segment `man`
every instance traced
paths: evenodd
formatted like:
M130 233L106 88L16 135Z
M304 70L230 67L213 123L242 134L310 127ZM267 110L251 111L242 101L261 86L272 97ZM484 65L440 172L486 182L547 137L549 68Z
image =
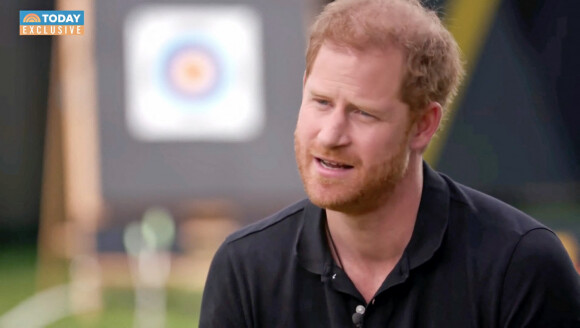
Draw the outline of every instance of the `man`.
M459 184L429 168L422 160L422 154L440 125L444 109L456 92L462 72L457 45L435 14L423 8L417 0L341 0L328 5L313 26L307 50L302 102L295 133L296 160L308 198L228 237L215 256L209 274L202 302L200 327L580 327L580 282L568 256L554 233L521 212L497 200Z

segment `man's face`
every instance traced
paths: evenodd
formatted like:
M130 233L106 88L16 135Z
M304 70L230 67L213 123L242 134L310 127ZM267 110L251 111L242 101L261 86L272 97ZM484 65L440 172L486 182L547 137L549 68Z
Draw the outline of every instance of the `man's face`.
M303 97L295 133L295 155L306 192L313 203L324 208L349 213L364 213L374 209L389 196L393 189L405 174L409 158L409 134L411 122L408 106L399 99L398 93L403 73L403 53L395 48L385 51L374 50L362 52L324 44L318 53L310 74L304 81Z

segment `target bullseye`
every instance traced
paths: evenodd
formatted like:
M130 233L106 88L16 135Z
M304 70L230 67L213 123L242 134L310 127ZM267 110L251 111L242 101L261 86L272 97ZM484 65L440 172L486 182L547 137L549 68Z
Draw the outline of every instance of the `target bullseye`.
M172 91L181 96L191 100L196 99L200 99L213 92L217 88L220 77L220 65L214 55L206 49L193 45L189 45L180 48L170 55L165 68L166 72L167 83L170 87Z

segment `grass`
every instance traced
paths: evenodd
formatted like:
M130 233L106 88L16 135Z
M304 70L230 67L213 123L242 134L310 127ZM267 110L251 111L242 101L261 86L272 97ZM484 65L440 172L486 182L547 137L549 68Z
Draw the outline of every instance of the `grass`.
M35 294L36 260L36 251L34 247L13 247L0 250L0 317L20 303ZM130 289L114 289L108 288L103 291L104 310L100 312L66 317L48 326L50 328L67 328L134 327L134 291ZM167 307L165 327L177 328L184 327L197 327L201 297L201 293L174 289L169 289L167 293Z
M17 304L34 294L35 282L36 248L32 247L15 247L13 248L0 250L0 314L4 313Z

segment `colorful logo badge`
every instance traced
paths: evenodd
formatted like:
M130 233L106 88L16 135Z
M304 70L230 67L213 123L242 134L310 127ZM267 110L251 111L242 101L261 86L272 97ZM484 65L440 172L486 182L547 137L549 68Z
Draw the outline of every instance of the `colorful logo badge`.
M84 35L84 11L28 11L22 10L20 13L20 35Z

